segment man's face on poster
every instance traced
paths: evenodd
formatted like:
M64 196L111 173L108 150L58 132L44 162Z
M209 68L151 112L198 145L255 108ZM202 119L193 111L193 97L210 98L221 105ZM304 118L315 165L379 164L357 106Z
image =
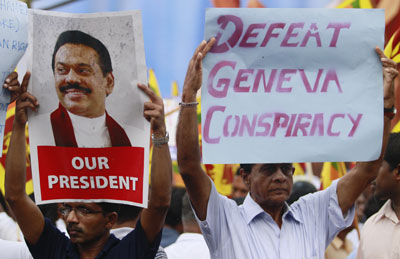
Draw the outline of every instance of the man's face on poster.
M67 43L59 48L55 56L54 74L56 91L60 102L68 111L76 115L91 118L102 116L105 112L105 99L112 92L114 85L114 78L111 72L104 75L99 63L99 54L92 48L88 46L80 44L75 44Z

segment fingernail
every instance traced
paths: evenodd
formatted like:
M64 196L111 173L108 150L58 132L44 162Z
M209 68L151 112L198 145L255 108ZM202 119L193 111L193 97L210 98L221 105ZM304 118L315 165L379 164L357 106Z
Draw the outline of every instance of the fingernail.
M10 79L7 78L5 81L8 83L10 83Z

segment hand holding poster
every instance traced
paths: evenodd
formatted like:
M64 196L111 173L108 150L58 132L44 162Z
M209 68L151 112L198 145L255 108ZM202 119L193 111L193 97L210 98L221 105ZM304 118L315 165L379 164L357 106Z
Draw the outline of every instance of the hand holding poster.
M382 68L380 61L374 50L375 46L383 47L384 15L383 10L289 9L209 9L206 14L206 27L205 38L216 37L216 42L204 61L202 96L202 129L203 163L247 163L342 161L364 161L376 159L380 152L383 125Z
M24 54L28 44L28 30L27 26L28 16L28 9L25 3L15 0L4 0L0 2L0 55L1 59L0 66L0 76L1 84L2 86L7 76L15 69L18 62ZM0 143L3 143L4 131L7 108L10 101L10 97L9 92L2 88L0 96ZM3 154L0 151L0 156Z
M29 123L32 164L32 170L36 199L38 203L88 200L97 202L102 201L125 203L140 206L147 206L148 181L149 123L143 117L143 103L146 98L136 85L147 81L141 25L141 17L139 11L103 14L68 14L38 11L34 10L30 18L30 37L33 55L32 62L31 93L39 100L40 108L29 115Z

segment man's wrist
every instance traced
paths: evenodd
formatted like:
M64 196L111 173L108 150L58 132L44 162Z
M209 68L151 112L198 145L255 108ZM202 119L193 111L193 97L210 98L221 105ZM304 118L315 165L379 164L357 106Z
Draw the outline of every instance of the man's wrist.
M182 95L182 102L186 103L195 102L196 100L197 92L190 91L188 90L184 90L183 94Z

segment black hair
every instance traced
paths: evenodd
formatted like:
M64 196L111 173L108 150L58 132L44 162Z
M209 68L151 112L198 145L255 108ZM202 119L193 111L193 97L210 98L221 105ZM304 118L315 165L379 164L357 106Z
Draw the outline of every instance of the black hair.
M103 212L104 215L108 213L116 212L119 213L119 211L120 205L115 203L109 203L104 202L100 203L96 203L102 208Z
M136 220L138 217L143 208L129 205L121 204L119 208L118 215L118 222L116 223L120 224L124 223L130 220Z
M252 167L256 164L240 164L240 168L241 168L243 169L245 173L251 173Z
M89 47L95 50L99 56L99 65L103 72L103 76L108 75L106 74L113 71L112 67L110 55L107 49L103 43L97 39L81 31L75 30L71 30L69 31L65 31L60 34L56 42L52 58L52 68L54 73L55 67L55 56L60 47L68 43L73 44L81 44Z
M182 199L185 193L186 193L186 189L181 187L174 187L172 188L171 199L171 203L166 216L165 223L166 224L171 226L174 227L182 223Z
M393 170L399 166L400 164L400 133L391 133L389 137L388 145L387 145L385 153L384 159L390 166L391 170Z
M196 222L196 218L190 204L190 200L188 195L186 192L185 194L182 198L182 223L184 224L188 224Z
M301 197L306 195L310 193L313 193L317 191L316 187L311 183L306 181L298 181L294 183L292 188L292 192L287 201L287 202L289 205L296 201Z

